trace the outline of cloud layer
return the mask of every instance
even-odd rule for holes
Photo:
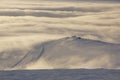
[[[120,6],[119,3],[108,3],[100,2],[102,3],[94,2],[73,2],[65,1],[67,2],[61,1],[62,2],[52,1],[40,1],[42,0],[34,1],[24,1],[14,0],[10,2],[6,1],[1,1],[0,10],[0,19],[1,17],[0,24],[0,36],[9,36],[27,35],[32,35],[30,34],[38,35],[42,33],[43,34],[49,34],[54,35],[52,34],[67,35],[77,35],[86,38],[101,40],[103,41],[115,43],[120,43],[120,37],[119,39],[120,33],[120,27],[119,29],[120,23],[119,24],[120,18],[120,9],[119,11]],[[49,3],[53,2],[52,3],[52,4]]]
[[[22,1],[18,0],[6,1],[2,0],[0,4],[0,47],[0,54],[4,59],[6,56],[6,54],[10,54],[14,52],[23,50],[23,54],[27,52],[25,51],[31,49],[31,46],[37,43],[41,43],[45,41],[61,38],[61,37],[75,35],[80,36],[83,38],[95,40],[99,40],[105,42],[117,44],[120,44],[120,22],[119,24],[120,18],[120,5],[119,3],[107,2],[102,2],[100,3],[96,2],[92,2],[66,1],[60,1],[60,2],[53,0],[55,1],[51,1],[35,0],[37,1],[29,0]],[[19,51],[16,55],[20,55]],[[109,59],[109,56],[105,56],[105,58],[108,57]],[[6,57],[10,57],[12,56],[8,56]],[[43,64],[47,65],[46,63]],[[2,53],[7,53],[5,54]],[[0,63],[3,64],[5,63]]]

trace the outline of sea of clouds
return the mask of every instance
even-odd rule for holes
[[[15,49],[19,50],[20,49],[24,50],[28,50],[32,47],[31,46],[35,44],[40,43],[51,40],[62,38],[62,37],[76,35],[86,39],[99,40],[105,42],[117,44],[120,44],[120,17],[120,5],[119,0],[118,1],[118,2],[111,1],[106,2],[98,1],[84,1],[62,0],[50,0],[52,1],[46,0],[35,0],[37,1],[31,0],[10,0],[12,1],[5,0],[1,0],[0,7],[0,54],[4,56],[2,57],[7,57],[7,55],[3,55],[2,53],[8,52],[13,50]]]

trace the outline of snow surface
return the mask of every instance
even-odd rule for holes
[[[9,71],[0,71],[0,80],[120,80],[120,70],[114,70],[98,69],[59,69],[61,70],[57,69],[53,69],[55,70],[25,70]]]
[[[74,36],[70,37],[66,37],[61,39],[49,41],[42,43],[41,43],[34,45],[29,49],[10,49],[9,51],[5,51],[1,53],[0,60],[1,65],[0,66],[1,69],[56,69],[61,68],[59,69],[65,68],[69,69],[84,68],[106,68],[119,69],[120,67],[119,57],[120,55],[120,44],[116,44],[103,42],[95,40],[84,39],[80,37]]]

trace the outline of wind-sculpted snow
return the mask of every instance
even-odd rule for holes
[[[89,68],[87,69],[94,68],[111,68],[116,69],[120,68],[119,55],[120,57],[120,45],[118,44],[107,43],[99,41],[85,39],[79,38],[81,37],[71,36],[73,37],[68,37],[56,40],[54,40],[42,43],[34,45],[29,49],[12,49],[8,51],[4,50],[4,51],[0,53],[0,69],[46,69],[44,68],[51,69],[56,69],[60,68],[62,69],[67,68],[69,69],[74,68]]]
[[[21,70],[5,71],[0,71],[0,80],[119,80],[120,78],[119,73],[120,75],[120,70],[116,70],[102,69],[51,69],[53,70],[49,69],[51,70],[47,69],[46,70],[42,69],[44,70]]]

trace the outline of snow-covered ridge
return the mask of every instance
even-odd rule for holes
[[[71,37],[66,37],[61,39],[49,41],[45,42],[41,44],[38,43],[34,45],[31,49],[25,49],[23,50],[18,48],[18,49],[0,52],[0,69],[46,69],[69,68],[67,69],[76,68],[111,68],[116,69],[120,68],[119,55],[120,57],[120,46],[119,44],[115,44],[98,41],[86,39],[81,38],[79,37],[73,36]]]

